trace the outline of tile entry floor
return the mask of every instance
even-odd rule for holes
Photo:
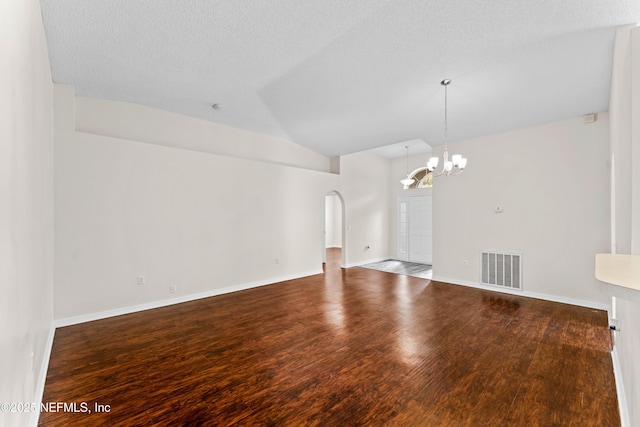
[[[405,275],[427,279],[432,279],[432,265],[388,259],[388,260],[361,265],[359,267],[392,273]]]

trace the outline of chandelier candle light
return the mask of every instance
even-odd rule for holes
[[[467,159],[462,157],[460,154],[454,154],[449,161],[448,145],[447,147],[448,137],[448,127],[447,104],[447,87],[452,81],[448,79],[444,79],[441,83],[445,90],[444,128],[445,132],[445,146],[443,156],[443,166],[440,171],[436,171],[439,161],[439,157],[431,157],[427,164],[427,169],[436,176],[443,175],[447,176],[451,174],[458,175],[462,173],[467,163]]]

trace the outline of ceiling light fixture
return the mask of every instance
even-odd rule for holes
[[[405,146],[406,150],[406,165],[407,177],[403,179],[399,182],[404,186],[404,189],[407,189],[410,185],[414,183],[415,180],[409,176],[408,159],[409,147],[407,146],[409,145]]]
[[[441,83],[445,90],[444,117],[445,145],[443,156],[443,166],[442,170],[438,171],[435,170],[439,162],[439,157],[431,157],[427,164],[427,169],[436,176],[443,175],[451,175],[449,174],[457,175],[461,174],[467,163],[467,159],[462,157],[460,154],[454,154],[449,161],[448,144],[447,146],[448,138],[448,133],[447,86],[451,83],[451,79],[444,79]]]

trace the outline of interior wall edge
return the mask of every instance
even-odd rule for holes
[[[34,403],[39,405],[42,402],[48,369],[51,354],[56,330],[55,322],[52,322],[44,349],[43,357],[34,396]],[[37,427],[38,425],[40,410],[38,410],[31,413],[31,417],[29,425],[33,427]]]
[[[621,423],[621,427],[631,427],[629,419],[629,411],[626,399],[623,378],[617,348],[618,347],[614,345],[611,355],[616,386],[616,392],[618,401]]]

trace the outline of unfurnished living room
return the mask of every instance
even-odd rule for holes
[[[506,1],[378,0],[232,0],[156,1],[0,0],[0,426],[640,426],[640,26],[640,2],[633,0]]]

